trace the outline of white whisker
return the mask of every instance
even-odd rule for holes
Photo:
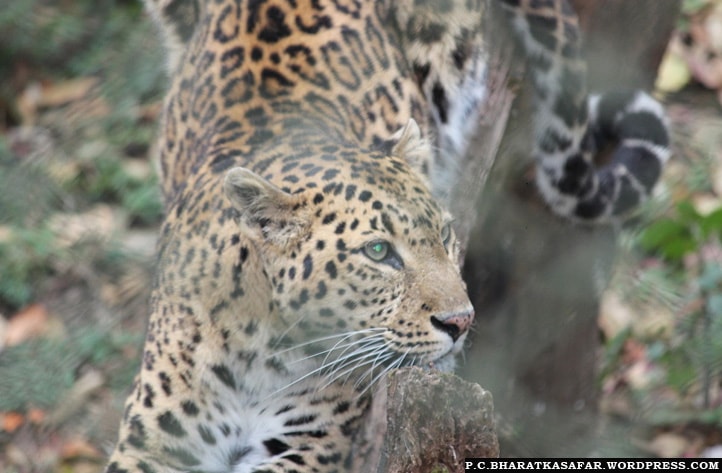
[[[323,355],[327,355],[322,363],[323,365],[327,361],[328,355],[337,350],[359,344],[360,340],[357,340],[339,345],[338,343],[332,347],[322,351],[308,355],[304,357],[292,361],[288,364],[291,364],[303,361]],[[368,342],[368,339],[363,339],[362,342]]]
[[[366,361],[356,363],[342,371],[337,370],[332,378],[323,385],[322,389],[323,389],[334,383],[346,375],[346,380],[344,380],[344,385],[348,380],[349,375],[366,365],[375,363],[378,359],[378,355],[374,352],[359,359],[361,360],[366,359]],[[381,359],[384,361],[392,356],[392,354],[387,352]],[[383,354],[384,347],[379,347],[380,354]]]
[[[373,373],[376,368],[379,361],[379,357],[385,353],[381,351],[374,361],[372,365],[369,369],[364,372],[362,376],[358,378],[354,384],[354,388],[358,388],[361,384],[364,379],[369,375]],[[387,352],[387,356],[381,359],[381,364],[392,355]]]
[[[394,369],[400,366],[400,362],[403,358],[398,358],[378,373],[368,384],[358,395],[358,398],[362,396],[370,389],[384,376],[389,372]]]
[[[327,365],[333,368],[328,374],[328,376],[333,375],[333,373],[352,365],[359,365],[359,362],[370,359],[379,353],[383,353],[386,349],[385,343],[377,339],[376,343],[366,345],[355,350],[340,357]]]
[[[362,348],[379,342],[383,342],[383,338],[382,334],[374,334],[371,336],[365,337],[356,341],[360,345],[364,346],[359,348]],[[336,361],[340,359],[345,358],[343,356],[353,344],[353,342],[350,346],[346,346],[342,352],[337,356]],[[327,360],[331,353],[328,353],[321,364],[326,364]],[[336,350],[338,343],[332,348]]]
[[[374,337],[363,340],[356,343],[360,346],[348,353],[350,346],[347,346],[334,360],[327,364],[329,353],[324,360],[323,365],[332,366],[349,359],[357,358],[369,351],[372,351],[384,347],[383,338]]]
[[[358,366],[360,361],[362,361],[372,357],[378,352],[384,350],[384,346],[376,344],[371,346],[363,347],[362,349],[356,350],[342,357],[327,365],[327,366],[332,368],[326,375],[327,377],[332,375],[349,366],[354,364]]]
[[[384,346],[382,332],[386,329],[368,329],[359,331],[349,332],[344,334],[324,337],[292,347],[276,353],[286,352],[292,349],[316,343],[325,340],[331,340],[342,337],[332,348],[303,358],[307,359],[325,354],[324,361],[317,367],[269,394],[266,398],[267,399],[301,382],[314,376],[322,376],[328,378],[353,363],[375,355]],[[351,336],[370,332],[371,334],[349,343],[344,343]],[[342,350],[339,356],[328,362],[331,353],[337,350]],[[356,348],[348,352],[352,347]]]
[[[399,357],[386,367],[374,378],[371,381],[358,395],[360,398],[367,391],[373,387],[380,379],[394,369],[404,366],[403,363],[406,358],[410,352],[410,347]],[[414,356],[409,366],[411,366],[415,363],[417,356]]]
[[[385,332],[386,328],[370,328],[366,329],[339,333],[317,338],[302,343],[296,344],[292,346],[268,355],[269,358],[303,347],[338,338],[349,338],[355,335],[378,332]]]

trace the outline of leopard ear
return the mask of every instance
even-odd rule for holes
[[[265,241],[279,245],[284,246],[295,240],[307,227],[308,219],[300,197],[287,193],[260,176],[245,168],[237,167],[230,170],[226,175],[224,182],[224,190],[225,194],[240,213],[242,223],[246,231],[253,235],[262,237]]]
[[[427,182],[431,169],[433,155],[430,143],[421,134],[420,128],[414,119],[410,119],[408,123],[402,128],[392,135],[389,141],[391,154],[403,159]]]

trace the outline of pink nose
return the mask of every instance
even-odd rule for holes
[[[474,314],[473,310],[468,312],[462,312],[458,313],[444,314],[437,316],[431,316],[431,324],[437,329],[448,334],[454,342],[462,335],[467,332],[473,320]]]

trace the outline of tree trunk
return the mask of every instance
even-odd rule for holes
[[[478,382],[494,393],[502,456],[539,456],[584,455],[599,450],[599,440],[596,436],[597,358],[600,347],[596,322],[600,295],[610,277],[615,253],[616,233],[612,227],[585,227],[571,224],[552,216],[540,201],[534,183],[529,161],[530,114],[529,99],[524,92],[515,105],[499,155],[481,188],[475,227],[470,232],[465,267],[465,275],[477,314],[475,335],[461,375]],[[574,0],[586,32],[591,90],[604,90],[651,86],[679,9],[679,0]],[[455,216],[464,223],[472,220],[463,210]],[[480,150],[487,152],[488,144],[478,140]],[[481,156],[481,161],[488,164],[488,157]],[[466,189],[467,201],[473,192]]]
[[[676,23],[682,0],[570,0],[579,15],[582,27],[585,32],[585,48],[588,55],[592,60],[589,64],[589,76],[592,89],[598,91],[616,89],[623,87],[651,90],[654,84],[657,69],[665,52],[670,35]]]

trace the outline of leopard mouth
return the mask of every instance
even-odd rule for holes
[[[396,363],[396,368],[409,367],[418,367],[424,370],[436,370],[446,372],[453,371],[456,365],[456,359],[457,355],[460,350],[454,349],[456,347],[452,347],[451,349],[439,355],[432,358],[427,355],[413,357],[409,357],[400,363]],[[392,363],[388,363],[388,365],[394,364],[393,361]]]
[[[449,372],[453,371],[456,366],[456,354],[451,351],[435,360],[428,363],[428,369],[432,370],[436,370],[445,372]]]
[[[432,360],[423,360],[410,366],[417,366],[426,371],[431,371],[435,370],[445,372],[453,371],[456,365],[456,353],[450,350],[446,353]]]

